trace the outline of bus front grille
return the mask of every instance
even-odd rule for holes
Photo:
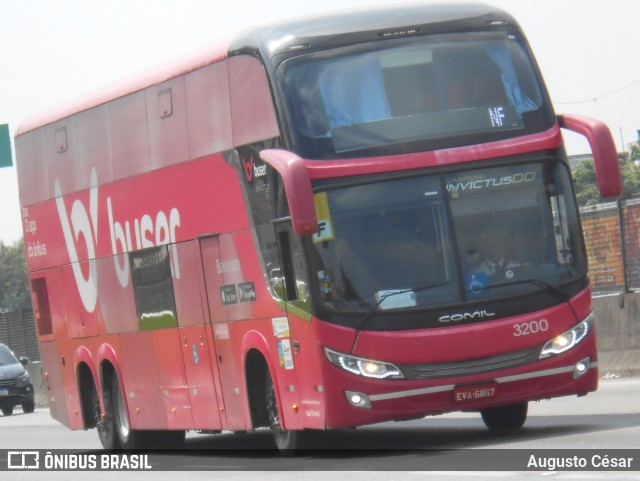
[[[537,361],[540,353],[540,347],[508,353],[489,357],[455,362],[406,365],[397,365],[407,379],[413,380],[418,379],[434,379],[448,377],[453,377],[487,373],[504,369],[520,366]]]

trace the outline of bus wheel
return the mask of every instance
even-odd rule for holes
[[[498,407],[481,410],[481,416],[486,426],[492,431],[503,431],[517,429],[523,426],[526,420],[528,408],[528,402],[518,404]]]
[[[296,449],[300,449],[301,443],[302,431],[288,430],[282,428],[275,389],[269,373],[267,373],[265,377],[266,407],[269,426],[277,447],[281,453],[286,456],[291,456],[295,454]]]
[[[112,417],[114,426],[115,435],[120,445],[123,449],[142,449],[146,448],[148,439],[147,432],[135,430],[131,428],[125,404],[124,398],[117,375],[114,374],[112,378],[111,387],[110,391],[113,415]]]
[[[111,406],[110,392],[106,391],[103,396],[105,413],[103,418],[97,392],[94,385],[92,399],[92,409],[93,417],[100,441],[104,449],[121,449],[115,434],[115,427],[113,413]]]

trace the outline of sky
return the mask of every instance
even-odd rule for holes
[[[398,0],[326,0],[311,2],[299,0],[232,0],[228,3],[212,0],[0,0],[0,124],[8,123],[12,136],[26,116],[60,104],[152,66],[208,44],[248,26],[266,23],[277,20],[339,10],[398,4]],[[541,69],[557,113],[574,113],[598,118],[608,125],[620,151],[637,140],[640,127],[640,32],[637,27],[640,17],[640,2],[636,0],[489,0],[485,2],[508,10],[523,27]],[[0,168],[0,240],[6,244],[14,242],[22,236],[16,168]],[[589,152],[588,144],[572,133],[565,138],[569,155]]]

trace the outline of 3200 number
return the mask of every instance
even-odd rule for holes
[[[549,329],[549,323],[545,318],[540,320],[532,321],[513,325],[514,332],[513,333],[515,337],[519,337],[546,331]]]

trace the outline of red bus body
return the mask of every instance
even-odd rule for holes
[[[565,116],[539,132],[476,143],[420,151],[316,160],[282,150],[291,150],[280,100],[275,102],[272,62],[249,50],[259,41],[248,37],[204,51],[58,109],[26,120],[15,136],[26,253],[51,416],[72,429],[89,429],[113,415],[113,379],[119,382],[128,425],[133,431],[250,430],[266,424],[264,379],[272,379],[282,431],[340,428],[455,411],[477,411],[566,395],[583,395],[598,388],[596,343],[593,328],[574,348],[560,354],[504,367],[477,368],[477,362],[541,346],[590,316],[592,299],[586,284],[568,297],[540,307],[532,302],[524,313],[496,318],[494,310],[451,306],[437,328],[371,329],[327,322],[313,310],[277,297],[260,250],[241,176],[250,183],[276,170],[287,198],[292,235],[304,239],[319,231],[314,195],[322,182],[386,174],[439,171],[514,159],[537,152],[563,152],[561,126],[582,131],[596,147],[611,138],[601,125]],[[457,365],[456,374],[397,379],[378,379],[356,375],[331,363],[326,350],[401,366]],[[600,186],[609,196],[619,193],[619,174],[608,144],[596,156],[604,176]],[[276,138],[283,141],[260,148],[263,165],[246,156],[235,165],[229,160],[240,147]],[[504,13],[454,11],[446,21],[501,19]],[[148,265],[171,273],[157,279]],[[173,292],[173,301],[167,305],[167,292]]]

